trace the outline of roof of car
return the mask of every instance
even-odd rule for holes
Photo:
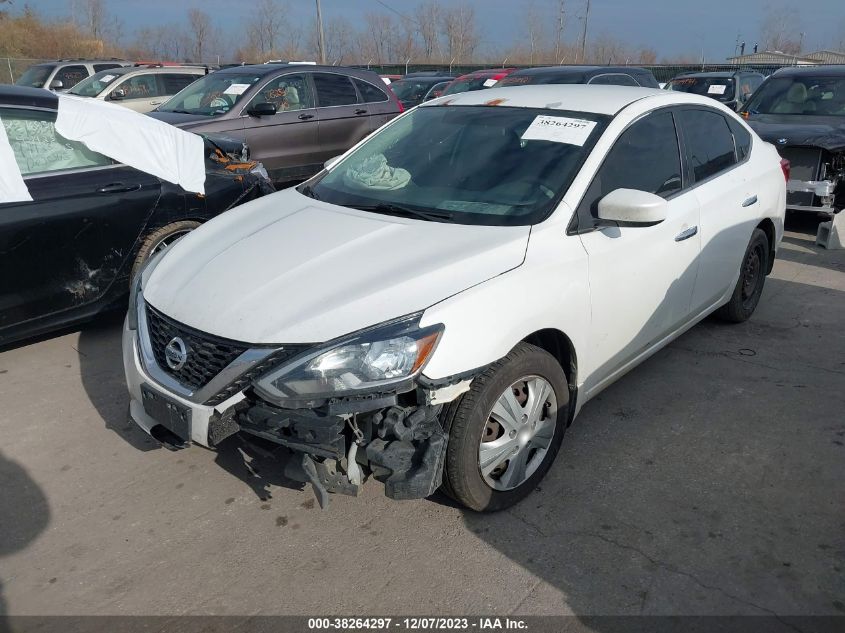
[[[618,73],[635,74],[645,72],[644,69],[638,67],[618,66],[604,66],[583,65],[579,66],[554,66],[526,68],[515,71],[512,75],[528,76],[549,74],[562,75]]]
[[[514,68],[491,68],[489,69],[482,69],[469,72],[458,77],[459,79],[467,77],[477,77],[500,74],[507,74],[518,70]]]
[[[422,104],[420,107],[428,107],[448,105],[480,105],[514,107],[556,109],[610,115],[614,115],[627,106],[637,101],[648,98],[654,99],[666,105],[675,104],[701,104],[712,108],[714,101],[710,98],[683,92],[676,92],[650,88],[607,85],[554,84],[544,85],[511,86],[447,95]]]
[[[53,93],[44,89],[19,86],[5,85],[0,85],[0,105],[7,106],[24,106],[57,109],[58,105],[58,97]]]
[[[241,73],[253,73],[260,76],[264,76],[269,74],[286,72],[291,70],[306,71],[312,72],[317,71],[323,71],[347,74],[355,76],[369,75],[378,76],[374,71],[364,69],[341,66],[322,65],[295,63],[282,63],[272,62],[274,63],[230,66],[222,68],[215,72],[228,74]]]
[[[845,65],[817,65],[815,66],[789,67],[780,69],[773,73],[779,76],[845,76]]]

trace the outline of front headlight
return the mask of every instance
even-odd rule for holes
[[[393,388],[416,377],[432,354],[443,330],[442,325],[419,328],[420,313],[337,340],[262,376],[255,385],[259,394],[273,401],[313,401]]]

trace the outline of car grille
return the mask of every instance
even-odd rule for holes
[[[244,352],[255,346],[203,333],[168,317],[147,304],[146,313],[150,342],[156,362],[160,369],[175,379],[181,384],[194,390],[201,389]],[[239,376],[204,402],[207,406],[214,406],[224,401],[248,387],[251,382],[270,369],[295,357],[312,347],[308,344],[294,344],[281,347]],[[173,370],[167,363],[165,355],[165,347],[175,336],[181,338],[187,350],[187,359],[184,366],[178,370]]]
[[[784,147],[778,148],[781,156],[790,161],[790,178],[795,180],[806,181],[812,181],[817,179],[821,162],[821,150],[818,148],[804,147]]]
[[[156,362],[161,370],[165,372],[182,384],[193,389],[202,388],[239,356],[248,349],[248,345],[202,333],[167,317],[147,304],[146,313],[151,345]],[[174,337],[182,338],[187,351],[187,360],[182,368],[175,370],[168,366],[165,356],[165,348]]]

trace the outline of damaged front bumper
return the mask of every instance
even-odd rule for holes
[[[404,393],[390,393],[351,398],[335,398],[314,409],[286,409],[263,400],[248,386],[216,405],[197,402],[196,394],[174,393],[174,389],[162,385],[160,372],[150,373],[144,362],[156,362],[145,355],[137,330],[130,328],[128,318],[123,335],[124,366],[130,397],[130,415],[140,427],[171,449],[179,449],[194,443],[213,448],[235,433],[243,432],[286,447],[292,454],[285,466],[285,475],[290,479],[311,484],[322,506],[328,502],[328,492],[356,496],[368,477],[383,482],[386,496],[395,499],[416,499],[432,495],[441,485],[448,433],[443,427],[441,412],[445,403],[458,397],[470,387],[471,375],[444,385],[425,385],[415,382]],[[143,332],[147,326],[141,313],[137,328]]]

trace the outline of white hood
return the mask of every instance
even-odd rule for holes
[[[143,287],[144,297],[151,305],[172,318],[207,333],[250,343],[306,343],[321,342],[425,308],[522,264],[531,227],[470,226],[401,218],[359,211],[318,201],[290,189],[255,200],[225,213],[180,240],[161,261]]]

